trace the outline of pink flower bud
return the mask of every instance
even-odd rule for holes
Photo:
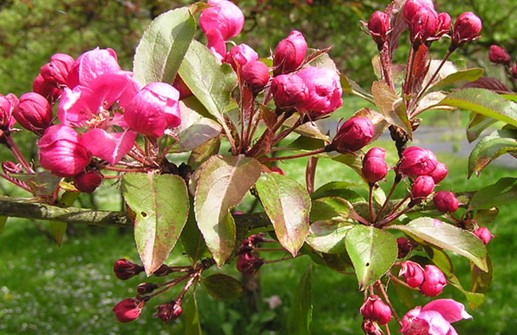
[[[403,9],[403,15],[407,23],[410,34],[410,39],[412,43],[418,45],[424,43],[430,38],[434,36],[438,26],[438,15],[434,8],[432,1],[414,0],[407,0]]]
[[[384,335],[384,333],[376,322],[368,319],[363,318],[362,327],[362,329],[365,335]]]
[[[454,25],[453,33],[452,38],[452,42],[451,46],[456,47],[468,42],[478,37],[480,34],[482,27],[482,23],[481,19],[471,12],[466,12],[459,15]]]
[[[454,212],[458,209],[459,205],[459,201],[452,192],[446,191],[439,191],[434,195],[433,202],[437,210],[444,213],[450,213]]]
[[[404,276],[405,280],[409,287],[413,288],[417,288],[423,283],[424,279],[424,271],[422,267],[417,263],[410,261],[405,261],[401,263],[401,269],[398,276]]]
[[[21,126],[30,131],[40,135],[51,125],[52,117],[52,108],[46,98],[37,93],[31,92],[22,95],[17,106],[13,111],[13,115]]]
[[[0,94],[0,130],[5,131],[10,130],[16,121],[16,120],[13,116],[13,112],[17,105],[19,100],[14,94],[10,93],[5,96]]]
[[[489,51],[489,59],[492,63],[499,64],[510,64],[511,60],[511,56],[509,55],[505,49],[497,45],[491,45]]]
[[[209,7],[204,10],[201,15],[199,21],[202,30],[206,34],[209,48],[222,57],[226,54],[226,50],[225,41],[239,34],[243,27],[244,23],[244,15],[238,6],[227,0],[209,0],[208,3]]]
[[[251,252],[246,252],[238,256],[236,267],[239,272],[247,274],[251,274],[258,270],[264,263],[264,261],[255,255]]]
[[[181,301],[176,301],[172,301],[164,304],[162,304],[158,306],[158,310],[156,316],[165,322],[167,322],[172,321],[177,319],[181,316],[182,312],[182,308]]]
[[[141,283],[137,286],[136,290],[138,295],[144,295],[148,294],[152,292],[159,287],[157,284],[153,283]]]
[[[413,146],[408,148],[403,151],[401,160],[399,161],[398,168],[399,172],[403,175],[412,177],[416,177],[422,175],[429,175],[435,169],[438,162],[436,157],[433,152],[427,149],[422,148],[415,146]]]
[[[114,50],[110,49],[102,49],[96,48],[80,55],[73,64],[69,72],[67,79],[67,86],[72,89],[78,85],[86,85],[96,78],[103,74],[110,73],[116,73],[121,71],[120,65],[118,63],[117,56]]]
[[[491,233],[488,228],[484,227],[479,227],[473,232],[486,246],[494,236]]]
[[[115,315],[119,322],[125,323],[137,320],[144,306],[144,301],[137,300],[132,298],[127,298],[118,303],[113,309]]]
[[[445,276],[439,268],[434,265],[426,265],[424,271],[424,280],[420,287],[420,291],[425,295],[429,297],[433,297],[438,295],[442,292],[443,288],[447,283]]]
[[[50,58],[50,62],[41,67],[40,74],[46,81],[53,82],[57,88],[58,87],[66,84],[68,75],[74,63],[74,59],[70,55],[62,53],[57,53]]]
[[[98,186],[102,183],[103,179],[103,175],[99,171],[95,170],[96,171],[91,171],[74,176],[74,184],[77,189],[81,192],[88,193],[93,193]]]
[[[229,63],[236,72],[241,68],[248,63],[252,61],[257,61],[259,57],[256,51],[247,44],[240,44],[235,46],[227,53],[225,57],[224,62]]]
[[[398,254],[397,258],[401,259],[407,256],[414,246],[414,242],[404,237],[398,237],[397,240]]]
[[[144,135],[154,137],[158,137],[162,136],[167,128],[178,127],[181,121],[178,101],[179,99],[179,92],[172,86],[166,83],[155,82],[148,84],[139,92],[134,97],[125,110],[124,117],[129,127],[134,130]]]
[[[41,74],[38,75],[34,80],[32,84],[32,88],[33,92],[37,93],[45,97],[48,101],[52,103],[58,99],[61,94],[61,90],[56,86],[54,82],[45,80]]]
[[[275,76],[281,74],[289,73],[297,69],[304,61],[307,51],[307,44],[303,35],[301,32],[295,30],[290,33],[288,37],[279,42],[275,50],[273,61],[273,72]]]
[[[451,20],[452,22],[450,15],[447,13],[443,12],[439,14],[438,13],[437,22],[437,27],[434,36],[438,38],[444,35],[449,33],[451,28]]]
[[[73,128],[63,125],[55,125],[48,128],[38,142],[40,163],[42,167],[49,170],[56,175],[66,177],[72,177],[82,172],[89,162],[91,157],[90,153],[82,143],[81,137]]]
[[[329,145],[328,149],[337,151],[341,153],[353,152],[359,150],[370,142],[374,134],[374,127],[371,121],[365,117],[353,117],[345,122],[339,129],[331,144]],[[378,150],[376,153],[381,154]]]
[[[277,173],[283,175],[285,175],[285,173],[282,169],[277,166],[273,166],[271,169],[271,170],[273,173]]]
[[[448,173],[448,169],[446,165],[444,163],[440,162],[438,162],[435,168],[430,174],[430,175],[433,179],[435,184],[437,184],[441,182],[446,177]]]
[[[419,176],[414,180],[411,191],[411,195],[412,199],[421,199],[425,198],[429,195],[434,191],[435,184],[433,179],[431,176],[421,175],[423,176]]]
[[[389,33],[391,29],[390,24],[390,20],[389,16],[385,13],[380,11],[375,11],[370,17],[368,23],[368,29],[372,38],[379,46],[386,42]]]
[[[339,76],[337,72],[326,68],[307,67],[298,72],[298,76],[303,80],[308,90],[308,96],[306,101],[299,101],[296,106],[300,112],[307,112],[312,120],[330,113],[334,111],[342,105],[342,90]]]
[[[513,79],[516,80],[517,80],[517,62],[516,65],[515,63],[511,69],[511,74]]]
[[[364,318],[376,321],[381,325],[385,325],[390,321],[392,313],[390,307],[381,300],[379,296],[375,295],[370,295],[361,307],[360,312]]]
[[[118,259],[114,264],[114,272],[117,278],[121,279],[122,280],[126,280],[144,271],[144,267],[140,265],[134,263],[126,259]]]
[[[277,108],[282,109],[288,109],[293,107],[302,101],[306,101],[309,95],[307,87],[303,79],[296,74],[292,73],[293,74],[281,75],[274,77],[271,83],[271,91]]]
[[[242,69],[241,77],[242,79],[250,89],[252,93],[256,94],[262,90],[263,90],[269,81],[269,68],[263,62],[257,61],[251,61],[245,65]]]
[[[387,174],[388,170],[388,166],[385,160],[386,155],[384,149],[376,147],[369,150],[364,157],[362,163],[362,171],[363,175],[368,182],[373,183],[377,182],[383,179]]]

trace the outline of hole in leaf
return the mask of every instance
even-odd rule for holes
[[[366,266],[369,266],[369,262],[368,263],[367,261]]]
[[[141,212],[141,216],[145,218],[147,215],[147,213],[143,211]]]

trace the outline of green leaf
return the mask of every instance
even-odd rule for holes
[[[162,14],[155,18],[147,28],[144,33],[137,47],[134,59],[133,71],[136,79],[144,85],[153,82],[163,82],[172,83],[194,36],[195,30],[195,21],[188,8],[179,8]]]
[[[353,208],[350,202],[342,198],[338,197],[323,197],[317,199],[313,201],[310,216],[310,220],[311,222],[332,220],[341,222],[346,220],[350,211]]]
[[[274,227],[276,235],[281,245],[294,256],[302,246],[309,231],[309,215],[311,208],[311,200],[305,188],[295,181],[286,176],[275,173],[264,173],[257,182],[256,187],[258,194],[266,212]]]
[[[197,171],[197,186],[195,192],[195,213],[199,228],[216,262],[221,267],[231,254],[235,246],[236,230],[234,220],[230,213],[231,209],[240,203],[248,191],[255,183],[260,176],[261,165],[257,160],[243,156],[231,157],[216,155],[207,160]]]
[[[317,221],[311,225],[306,241],[314,250],[329,254],[337,254],[342,253],[345,249],[345,238],[347,234],[353,226],[346,223],[340,223],[329,221]]]
[[[489,164],[498,157],[509,152],[517,152],[517,129],[502,129],[497,131],[496,131],[480,140],[473,149],[469,157],[469,178],[474,172],[477,175]]]
[[[481,134],[485,130],[499,121],[488,117],[484,115],[475,113],[471,113],[471,118],[467,127],[467,138],[469,142],[475,141]]]
[[[487,253],[485,246],[473,233],[444,222],[428,217],[422,217],[412,221],[406,225],[393,225],[388,228],[400,230],[416,239],[445,250],[452,251],[467,258],[473,262],[479,267],[485,271],[487,271],[486,257]]]
[[[56,221],[49,221],[49,226],[51,234],[58,246],[61,246],[63,241],[64,236],[65,236],[68,224],[66,222]]]
[[[402,98],[398,96],[394,90],[388,86],[387,82],[381,81],[375,81],[372,85],[372,93],[375,100],[375,104],[379,110],[385,117],[387,122],[400,128],[406,132],[411,139],[412,136],[412,128],[408,118],[407,112]]]
[[[193,149],[189,157],[188,161],[188,165],[192,167],[193,170],[195,170],[210,157],[217,154],[220,149],[221,141],[219,136],[208,141]]]
[[[346,248],[354,267],[361,291],[366,289],[370,285],[385,274],[395,261],[397,257],[397,240],[391,233],[371,226],[355,225],[348,233],[345,240]]]
[[[490,288],[493,277],[493,268],[491,260],[489,256],[487,256],[488,271],[482,271],[474,265],[471,267],[472,279],[472,286],[471,291],[473,292],[486,293]]]
[[[475,88],[469,88],[452,92],[436,106],[451,106],[475,112],[507,123],[517,127],[517,105],[515,102],[509,101],[497,94],[487,89]]]
[[[431,86],[432,89],[442,88],[443,87],[453,85],[461,81],[465,81],[472,82],[477,80],[483,76],[484,70],[481,68],[472,68],[468,69],[462,70],[452,73],[441,80],[437,83]]]
[[[187,221],[181,234],[181,241],[184,248],[185,253],[192,259],[193,263],[199,260],[203,257],[205,253],[208,253],[207,247],[205,243],[202,235],[197,225],[195,218],[194,208],[190,207],[189,215]]]
[[[184,335],[201,335],[202,333],[199,317],[196,298],[195,293],[193,293],[189,300],[184,304],[183,309],[183,317],[182,317],[184,325],[185,330]]]
[[[314,199],[326,197],[339,197],[344,199],[350,202],[354,202],[367,199],[367,190],[364,186],[354,183],[337,181],[333,181],[323,185],[310,195]]]
[[[57,176],[53,174],[48,171],[39,172],[28,174],[29,173],[17,174],[11,174],[11,176],[26,183],[34,194],[34,195],[39,196],[49,195],[53,193],[59,185],[62,178]]]
[[[192,41],[179,69],[179,74],[185,83],[196,97],[213,117],[222,125],[225,121],[223,115],[230,102],[231,91],[237,86],[237,80],[235,72],[228,64],[221,64],[210,51],[207,47],[196,41]]]
[[[0,216],[0,235],[3,232],[6,222],[8,218],[9,217],[4,216]]]
[[[478,190],[471,199],[469,203],[469,210],[475,209],[478,210],[485,209],[489,209],[507,204],[514,204],[517,197],[517,178],[507,177],[499,180],[494,184]]]
[[[287,323],[288,330],[287,334],[306,335],[311,335],[312,313],[312,284],[311,267],[309,266],[299,283],[296,292],[292,305],[289,311]]]
[[[457,289],[464,294],[467,299],[469,303],[469,305],[472,309],[476,309],[478,307],[483,303],[485,299],[485,295],[481,293],[473,292],[468,291],[464,289],[459,280],[454,274],[450,274],[447,278],[448,282]]]
[[[346,93],[353,94],[360,97],[365,100],[372,103],[373,104],[375,103],[372,94],[371,94],[362,88],[354,81],[350,79],[346,76],[342,74],[340,74],[340,82],[342,87],[343,93]]]
[[[180,236],[187,219],[189,208],[189,199],[187,189],[183,179],[175,175],[160,175],[150,172],[148,173],[131,173],[125,174],[122,180],[122,194],[127,204],[136,215],[134,229],[135,240],[139,254],[145,268],[146,273],[150,275],[161,266],[171,252]]]
[[[237,298],[241,296],[243,292],[243,288],[240,281],[232,277],[225,274],[213,274],[203,279],[202,282],[211,296],[217,299],[224,300],[232,300]]]

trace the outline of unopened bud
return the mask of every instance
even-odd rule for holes
[[[96,189],[103,181],[103,175],[99,171],[95,170],[74,176],[74,184],[77,189],[81,192],[88,193],[93,193]]]
[[[392,313],[390,307],[382,301],[380,297],[376,295],[369,296],[360,309],[360,313],[364,316],[364,318],[372,320],[377,322],[381,325],[387,324],[390,321]]]
[[[160,277],[165,276],[175,271],[165,264],[163,264],[152,274],[156,276],[156,277]]]
[[[479,37],[482,27],[482,23],[481,19],[471,12],[466,12],[459,15],[455,22],[454,27],[451,44],[451,48],[453,49],[478,37]]]
[[[411,195],[412,199],[424,199],[434,191],[435,184],[433,179],[431,176],[421,175],[423,176],[418,176],[413,183],[411,191]]]
[[[136,290],[138,295],[143,295],[148,294],[152,292],[157,288],[159,287],[157,284],[153,283],[141,283],[137,286]]]
[[[380,11],[375,11],[370,17],[368,23],[368,29],[373,40],[380,46],[386,41],[391,28],[390,27],[390,20],[389,16],[385,13]]]
[[[257,61],[259,57],[256,51],[247,44],[240,44],[235,46],[227,53],[225,57],[224,62],[230,64],[235,72],[239,71],[243,66],[252,61]]]
[[[416,177],[422,175],[429,175],[436,168],[438,161],[436,157],[432,151],[422,148],[416,146],[412,146],[404,150],[402,154],[402,157],[398,165],[398,169],[401,174],[412,177]]]
[[[48,81],[55,83],[56,86],[65,85],[67,80],[68,74],[74,63],[74,59],[70,55],[62,53],[57,53],[52,56],[49,63],[45,64],[41,69],[40,72],[43,78]]]
[[[398,254],[397,258],[401,259],[407,256],[414,246],[414,242],[404,237],[398,237],[397,240]]]
[[[131,298],[127,298],[118,303],[112,310],[119,322],[125,323],[130,322],[136,320],[139,316],[144,306],[144,301],[138,300]]]
[[[238,256],[237,263],[236,267],[239,272],[247,274],[251,274],[255,272],[264,264],[263,260],[256,256],[251,252],[247,252]]]
[[[118,259],[114,264],[114,270],[115,274],[118,278],[122,280],[126,280],[144,271],[144,267],[134,263],[126,259]]]
[[[289,74],[285,75],[279,75],[273,78],[271,85],[271,91],[277,108],[284,109],[294,108],[293,107],[303,101],[307,101],[308,95],[309,95],[308,88],[302,78],[295,74]]]
[[[2,162],[2,170],[3,170],[5,174],[9,175],[10,174],[18,174],[23,172],[23,170],[21,164],[18,163],[18,164],[11,161],[6,161]]]
[[[486,245],[489,243],[492,238],[494,238],[494,235],[492,235],[488,228],[484,227],[478,227],[473,233]]]
[[[409,287],[413,288],[417,288],[423,283],[424,279],[424,271],[422,267],[417,263],[410,261],[405,261],[401,263],[401,269],[398,276],[404,276],[405,280]]]
[[[273,72],[275,76],[281,74],[289,73],[297,69],[303,62],[305,58],[307,50],[307,44],[303,35],[301,32],[295,30],[290,33],[288,37],[279,42],[275,50],[273,61]]]
[[[445,276],[441,270],[437,266],[433,265],[426,265],[424,272],[424,280],[420,287],[420,291],[425,295],[429,297],[433,297],[438,295],[442,292],[444,287],[447,283]]]
[[[455,197],[454,193],[447,191],[439,191],[434,195],[433,202],[437,210],[444,213],[450,213],[454,212],[458,209],[459,205],[459,200]]]
[[[509,64],[511,61],[511,57],[504,48],[501,47],[497,45],[491,45],[489,51],[489,59],[492,63],[499,64]]]
[[[17,105],[19,100],[14,94],[11,93],[5,96],[0,94],[0,129],[3,131],[8,131],[13,126],[16,121],[12,114]]]
[[[437,27],[434,36],[438,38],[450,32],[451,26],[451,20],[452,22],[450,15],[447,13],[443,12],[439,14],[438,13],[437,22]]]
[[[362,166],[362,171],[363,175],[368,182],[374,183],[383,179],[387,174],[388,170],[388,166],[385,160],[386,153],[384,149],[378,147],[374,147],[368,151],[363,159]]]
[[[403,15],[408,25],[411,43],[418,45],[422,44],[435,35],[438,25],[438,15],[434,8],[433,4],[426,1],[418,0],[407,0],[403,9]]]
[[[263,90],[269,81],[269,68],[263,62],[257,61],[252,61],[243,66],[241,73],[241,77],[242,79],[250,89],[253,94],[256,94],[262,90]]]
[[[177,319],[181,316],[182,312],[182,306],[181,301],[177,301],[173,300],[173,301],[163,304],[162,304],[157,307],[158,311],[157,310],[156,316],[165,322],[167,322],[172,321]]]
[[[444,163],[440,162],[438,162],[435,168],[430,174],[430,175],[433,179],[435,184],[437,184],[441,182],[446,177],[448,173],[448,169],[446,165]]]
[[[52,107],[45,97],[35,92],[30,92],[22,95],[17,106],[13,111],[13,115],[21,126],[30,131],[40,135],[51,125],[52,117]]]
[[[380,328],[378,324],[374,321],[365,318],[363,321],[362,325],[362,329],[365,335],[384,335],[383,331]]]
[[[374,136],[374,127],[372,122],[367,117],[353,117],[345,122],[339,129],[331,144],[330,143],[329,148],[340,153],[345,153],[357,151],[368,144]]]

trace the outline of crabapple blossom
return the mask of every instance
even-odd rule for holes
[[[334,111],[342,105],[342,90],[339,76],[337,72],[326,68],[319,68],[310,66],[300,70],[297,74],[304,82],[308,90],[308,98],[304,101],[300,101],[295,105],[300,112],[307,112],[312,120],[330,113]]]
[[[257,61],[251,61],[243,66],[241,75],[242,79],[250,89],[255,94],[261,91],[266,86],[269,81],[269,68],[263,62]]]
[[[374,147],[369,150],[365,155],[362,162],[362,171],[363,175],[368,182],[373,183],[377,182],[383,179],[387,174],[388,170],[388,166],[385,159],[386,155],[385,150],[378,147]]]
[[[68,54],[60,53],[53,54],[50,59],[50,62],[42,66],[40,70],[40,73],[43,79],[48,82],[59,88],[61,86],[66,85],[68,76],[71,69],[74,63],[74,58]]]
[[[381,11],[375,11],[370,17],[367,24],[368,29],[370,34],[379,47],[380,46],[387,41],[388,34],[391,29],[390,24],[390,20],[389,16],[385,13]]]
[[[277,108],[284,109],[289,109],[294,107],[302,101],[306,101],[308,94],[308,88],[303,79],[294,73],[283,75],[279,75],[274,77],[271,83],[271,91]]]
[[[446,165],[444,163],[440,162],[439,161],[436,165],[435,169],[429,174],[433,179],[435,184],[437,184],[441,182],[446,177],[448,173],[448,169]]]
[[[17,105],[19,100],[14,94],[10,93],[5,96],[0,94],[0,130],[5,131],[10,130],[13,125],[15,124],[16,120],[13,116],[13,112]]]
[[[482,23],[481,19],[471,12],[466,12],[459,15],[455,22],[453,30],[452,38],[451,47],[454,48],[470,41],[478,37],[482,29]]]
[[[121,301],[114,307],[112,311],[113,311],[116,317],[119,322],[124,323],[130,322],[136,320],[139,316],[144,306],[144,301],[131,298],[128,298]]]
[[[72,89],[79,85],[86,85],[97,77],[107,73],[113,73],[120,72],[121,70],[115,51],[109,48],[103,49],[96,48],[80,55],[73,64],[68,74],[67,81],[67,86]]]
[[[372,122],[368,118],[362,117],[353,117],[345,122],[339,129],[330,146],[330,148],[341,153],[352,152],[359,150],[370,142],[374,134],[374,127]]]
[[[103,182],[103,175],[99,171],[95,170],[93,171],[85,172],[74,176],[74,184],[77,189],[82,192],[87,193],[93,193],[98,186]]]
[[[377,322],[381,325],[387,324],[390,321],[392,313],[390,307],[385,303],[382,300],[379,296],[375,295],[370,295],[361,307],[359,312],[366,318]]]
[[[248,63],[252,61],[257,61],[259,57],[256,51],[248,45],[243,43],[235,46],[226,54],[224,61],[232,66],[232,68],[236,71],[241,68]]]
[[[434,153],[427,149],[422,148],[415,146],[411,146],[413,147],[409,147],[403,151],[401,160],[399,161],[398,168],[399,172],[403,175],[412,177],[416,177],[422,175],[428,175],[433,172],[437,165],[438,161]]]
[[[24,94],[20,97],[19,102],[13,112],[14,117],[23,128],[40,135],[51,125],[52,117],[52,107],[46,98],[35,92],[29,92]]]
[[[289,36],[279,42],[275,49],[275,52],[273,58],[273,74],[275,75],[290,73],[297,69],[304,61],[307,51],[307,43],[302,33],[294,29],[289,35]]]
[[[421,199],[425,198],[433,192],[435,185],[433,178],[431,176],[421,175],[416,178],[413,183],[411,191],[411,197],[414,199]]]
[[[497,45],[491,45],[489,51],[489,59],[492,63],[499,64],[510,64],[511,60],[512,60],[510,55],[509,55],[505,49]]]

